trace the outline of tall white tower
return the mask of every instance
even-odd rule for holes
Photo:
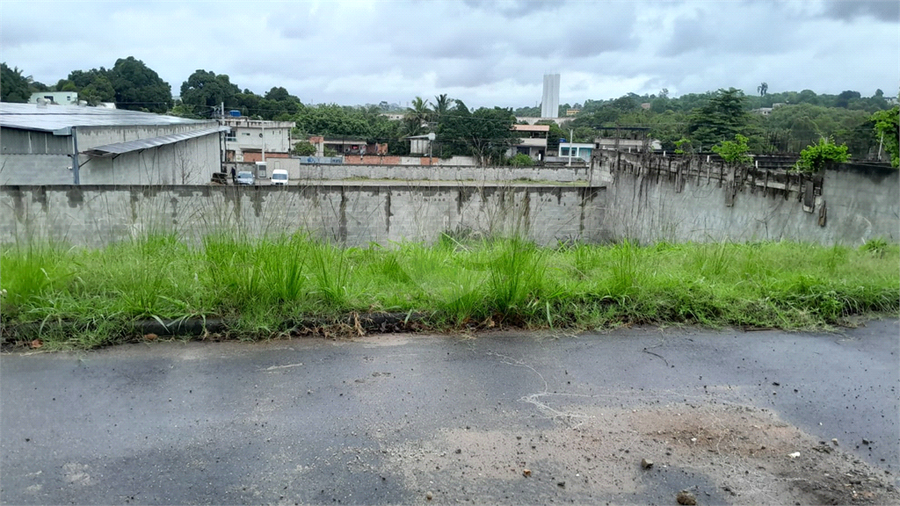
[[[541,117],[546,118],[558,118],[560,74],[545,74],[543,78],[543,92],[541,106]]]

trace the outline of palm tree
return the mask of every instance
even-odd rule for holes
[[[407,108],[404,118],[408,135],[416,135],[420,134],[424,127],[427,127],[431,114],[429,107],[429,102],[417,96],[412,102],[410,107]]]
[[[762,82],[757,88],[759,93],[761,97],[766,95],[768,87],[768,86],[766,82]]]
[[[447,94],[442,94],[435,97],[435,100],[433,108],[433,113],[434,117],[432,121],[439,122],[443,116],[444,117],[449,110],[453,99],[450,99]]]

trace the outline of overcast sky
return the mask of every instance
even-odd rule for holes
[[[759,84],[767,81],[769,92],[811,90],[821,94],[855,90],[869,97],[879,88],[896,97],[900,83],[900,0],[861,1],[773,0],[658,1],[376,0],[280,2],[253,1],[205,2],[58,2],[3,0],[0,4],[0,60],[51,86],[71,71],[113,66],[116,59],[133,55],[158,73],[178,96],[182,82],[197,68],[231,76],[231,82],[260,94],[281,85],[305,103],[376,104],[383,100],[404,105],[417,95],[428,99],[444,92],[473,106],[535,106],[541,99],[543,73],[560,73],[560,104],[618,97],[627,93],[656,93],[666,87],[672,96],[734,86],[754,95]]]

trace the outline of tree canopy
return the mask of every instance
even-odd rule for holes
[[[171,86],[160,78],[157,73],[148,67],[142,61],[130,56],[124,59],[118,59],[113,67],[109,72],[112,85],[115,90],[116,106],[121,109],[146,110],[151,112],[164,113],[173,105]]]
[[[0,83],[3,83],[0,87],[0,101],[8,102],[27,103],[31,95],[27,78],[22,75],[22,71],[17,68],[10,68],[4,63],[0,63]]]
[[[230,82],[229,76],[224,74],[217,75],[213,72],[199,69],[190,75],[186,81],[182,83],[180,90],[180,97],[182,102],[192,113],[202,117],[208,117],[224,103],[233,104],[236,96],[240,93],[240,89]]]
[[[878,112],[873,115],[871,119],[874,124],[874,129],[879,138],[879,143],[890,156],[892,166],[896,167],[900,166],[900,106],[894,106],[892,109]]]
[[[746,133],[750,115],[744,110],[744,95],[742,91],[732,87],[727,90],[721,89],[704,104],[693,111],[689,117],[688,131],[694,141],[704,146],[710,147],[720,142],[733,138],[736,134]]]

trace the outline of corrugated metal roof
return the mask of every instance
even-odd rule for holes
[[[211,128],[145,139],[131,141],[94,147],[83,152],[91,156],[109,156],[161,146],[191,139],[220,132],[227,132],[231,128],[224,126]]]
[[[52,105],[40,106],[36,104],[5,103],[0,103],[0,126],[4,127],[53,132],[72,127],[83,127],[173,125],[192,125],[213,124],[213,122],[196,120],[136,111],[90,107]]]

